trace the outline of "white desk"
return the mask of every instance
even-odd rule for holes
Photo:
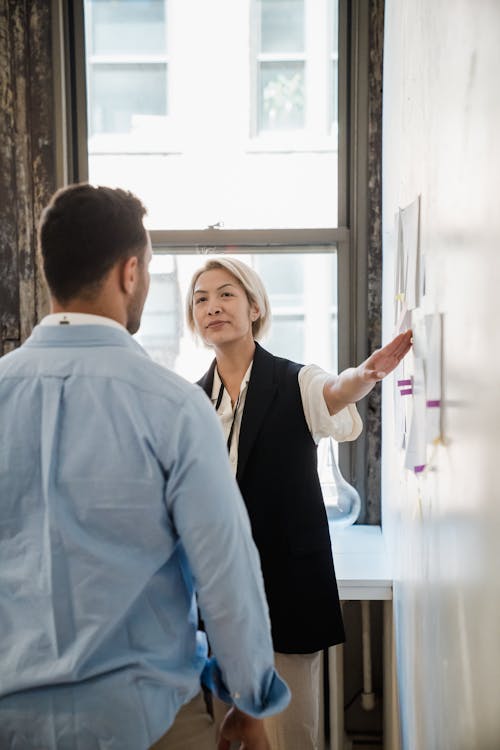
[[[396,688],[393,649],[392,584],[389,563],[380,526],[356,525],[342,529],[330,524],[334,561],[339,593],[341,601],[354,600],[364,601],[377,600],[384,600],[384,633],[383,650],[384,672],[383,676],[384,726],[384,750],[400,750]],[[330,750],[344,750],[345,745],[344,730],[343,651],[343,646],[329,648],[330,703],[329,707],[331,735],[330,742]]]
[[[336,575],[341,600],[392,600],[392,581],[382,533],[380,526],[354,525],[341,530],[330,523],[330,533],[332,542]]]

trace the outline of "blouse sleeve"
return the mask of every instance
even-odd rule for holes
[[[332,436],[337,442],[351,441],[356,439],[362,431],[363,425],[355,404],[350,404],[332,417],[329,413],[323,394],[323,387],[327,379],[332,375],[316,365],[307,365],[300,370],[298,377],[305,419],[313,438],[317,444],[321,438]]]

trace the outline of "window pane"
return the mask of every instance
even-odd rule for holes
[[[139,126],[141,115],[165,115],[167,110],[167,70],[165,64],[95,64],[90,66],[90,77],[89,86],[92,93],[90,104],[90,134],[107,133],[129,133]]]
[[[332,129],[336,132],[338,128],[338,61],[334,60],[332,63],[332,99],[331,103],[332,121]]]
[[[339,19],[339,15],[338,0],[331,0],[331,18],[332,22],[331,26],[332,32],[331,46],[332,50],[332,55],[338,56],[338,49]]]
[[[275,316],[273,320],[272,328],[264,344],[274,355],[284,357],[300,363],[304,361],[304,322],[302,318],[295,318],[279,317]]]
[[[91,183],[119,185],[137,194],[148,208],[147,224],[150,229],[203,229],[217,223],[228,229],[337,227],[337,141],[330,115],[332,89],[330,85],[331,49],[326,43],[303,50],[301,60],[257,60],[261,12],[249,13],[249,3],[230,0],[197,3],[195,21],[191,2],[161,2],[161,18],[165,20],[168,7],[169,56],[167,64],[156,59],[138,66],[136,41],[125,42],[122,1],[86,0],[89,133],[89,179]],[[319,39],[331,25],[327,0],[311,16],[314,29],[308,31],[307,39]],[[102,40],[103,36],[121,39],[120,61],[93,58],[94,52],[112,49]],[[311,65],[311,55],[320,57],[316,64],[323,72],[322,81],[315,75],[305,76],[305,65]],[[281,0],[276,7],[286,8],[292,30],[299,10]],[[319,112],[317,125],[311,126],[312,111]],[[145,14],[143,21],[147,25],[155,15]],[[156,42],[151,45],[150,52],[158,48]]]
[[[281,63],[260,63],[260,130],[287,129],[295,129],[304,127],[305,115],[304,63],[285,62]]]
[[[291,52],[304,52],[304,0],[260,0],[261,34],[261,52],[272,52],[276,53]]]
[[[317,364],[329,371],[336,371],[337,331],[336,291],[337,287],[336,253],[233,255],[257,270],[269,293],[272,311],[272,324],[270,332],[262,344],[273,353],[300,362]],[[192,381],[199,379],[213,359],[213,352],[195,340],[184,321],[184,305],[186,293],[193,273],[204,264],[206,257],[198,254],[178,256],[155,254],[151,266],[151,289],[146,302],[141,327],[136,337],[156,361],[172,369]]]
[[[86,0],[86,11],[91,8],[91,45],[92,53],[101,55],[146,53],[147,54],[164,54],[166,50],[165,17],[165,4],[164,0],[98,0]]]
[[[267,292],[273,308],[293,305],[301,307],[304,303],[304,256],[297,254],[279,254],[275,255],[255,255],[255,267],[260,276],[265,279]]]
[[[331,69],[331,114],[332,128],[333,132],[338,132],[338,49],[339,43],[338,36],[339,32],[338,21],[338,0],[331,0],[331,14],[332,18],[331,31],[331,56],[332,60]]]
[[[147,312],[141,332],[141,342],[154,360],[171,369],[175,367],[176,358],[179,354],[180,334],[182,330],[182,323],[180,319],[182,308],[182,302],[178,283],[177,260],[175,256],[163,257],[161,266],[151,274],[151,282],[147,300]]]

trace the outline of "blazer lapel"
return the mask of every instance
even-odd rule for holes
[[[216,363],[216,360],[214,359],[208,370],[197,383],[200,387],[201,386],[211,400],[212,394],[213,382]]]
[[[256,346],[252,368],[241,424],[238,451],[237,481],[242,478],[247,461],[263,421],[277,390],[277,384],[275,376],[275,368],[274,357],[256,343]],[[213,384],[213,370],[211,379]]]

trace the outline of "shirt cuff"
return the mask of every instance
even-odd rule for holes
[[[242,690],[241,693],[236,691],[231,694],[224,682],[221,671],[214,656],[207,660],[207,662],[201,676],[202,683],[206,687],[221,700],[227,704],[234,705],[243,712],[255,718],[264,718],[280,712],[289,704],[291,696],[290,691],[287,685],[274,668],[270,668],[264,678],[259,690],[253,693]]]
[[[355,404],[350,404],[335,415],[329,417],[332,423],[332,434],[338,442],[354,441],[359,436],[362,431],[363,426],[362,421]],[[328,410],[325,403],[326,410]]]

